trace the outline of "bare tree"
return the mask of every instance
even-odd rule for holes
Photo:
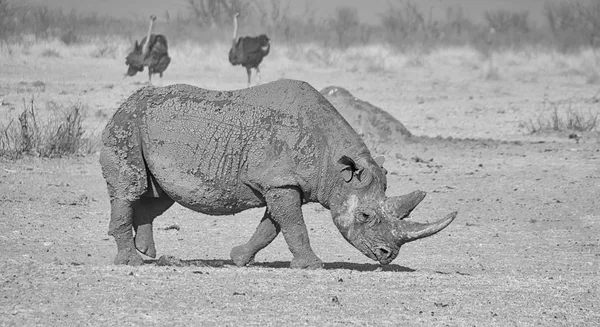
[[[551,30],[554,35],[561,32],[578,28],[581,26],[582,22],[580,19],[578,10],[574,3],[556,2],[547,2],[544,7],[544,14]]]
[[[406,38],[410,35],[415,35],[420,30],[425,29],[425,22],[424,15],[417,6],[410,1],[406,1],[398,5],[389,4],[389,7],[386,13],[381,15],[381,22],[385,30],[392,34],[393,38]]]
[[[247,8],[249,7],[249,2],[242,0],[188,0],[188,5],[196,19],[197,23],[202,26],[212,28],[228,26],[234,13],[239,12],[247,12]]]
[[[341,46],[346,46],[351,42],[345,39],[346,35],[351,35],[359,25],[358,11],[354,7],[342,6],[336,9],[334,16],[330,21],[331,27],[336,34],[338,39],[338,44]]]
[[[590,3],[586,6],[582,5],[579,1],[577,4],[579,10],[579,14],[583,17],[586,22],[588,26],[589,32],[589,44],[595,47],[600,45],[600,0],[595,0]]]
[[[497,33],[506,33],[512,31],[514,31],[526,34],[530,31],[529,16],[529,12],[526,11],[516,12],[500,9],[501,10],[487,11],[484,14],[484,18],[486,19],[489,28],[493,28]]]
[[[9,4],[7,0],[0,0],[0,41],[4,40],[9,37],[8,36],[9,32],[10,17],[11,17]]]
[[[269,34],[282,34],[285,40],[288,42],[291,36],[290,15],[290,8],[291,2],[286,0],[264,0],[260,1],[252,1],[258,14],[258,19],[261,25],[269,29]]]
[[[36,38],[47,38],[49,34],[49,30],[51,23],[52,19],[51,14],[47,6],[38,6],[40,7],[35,7],[31,9],[29,13],[32,15],[33,23],[33,27]]]

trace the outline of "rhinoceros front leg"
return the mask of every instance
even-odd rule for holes
[[[118,253],[114,261],[115,264],[134,265],[142,265],[143,261],[141,257],[137,252],[134,243],[132,226],[133,216],[133,206],[132,201],[115,198],[111,198],[111,218],[109,226],[109,235],[113,236],[117,244]]]
[[[265,198],[273,220],[280,226],[286,242],[293,255],[293,258],[290,264],[290,268],[306,268],[315,269],[323,267],[323,263],[314,253],[310,245],[307,229],[304,221],[301,206],[301,195],[298,189],[291,187],[286,188],[275,188],[267,191]]]
[[[230,257],[237,266],[244,266],[253,261],[256,254],[271,243],[277,236],[281,229],[279,225],[274,221],[268,208],[267,208],[264,215],[255,232],[247,243],[235,247],[231,250]]]

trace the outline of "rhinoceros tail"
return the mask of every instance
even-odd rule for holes
[[[137,105],[139,98],[145,94],[142,88],[121,105],[103,131],[100,158],[101,167],[108,186],[109,195],[113,198],[134,201],[147,191],[148,185],[147,167],[143,156],[139,128],[139,119],[143,114]]]

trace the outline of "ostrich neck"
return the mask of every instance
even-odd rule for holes
[[[144,44],[142,52],[143,57],[144,57],[148,54],[149,50],[150,38],[152,33],[153,25],[154,22],[151,18],[146,39],[146,41]]]
[[[234,16],[233,27],[234,25],[233,32],[233,46],[235,46],[237,39],[237,30],[238,28],[237,17]]]

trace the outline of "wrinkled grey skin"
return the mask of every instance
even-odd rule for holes
[[[294,268],[320,268],[323,264],[311,248],[301,209],[303,203],[318,202],[331,211],[334,222],[346,240],[371,259],[387,265],[394,259],[403,243],[431,235],[446,227],[454,219],[456,212],[432,224],[422,224],[403,220],[425,196],[424,192],[417,191],[401,197],[386,198],[386,171],[375,161],[359,136],[325,98],[307,83],[290,80],[282,80],[240,91],[210,91],[187,85],[175,85],[161,88],[147,87],[137,91],[118,109],[104,130],[100,161],[111,201],[111,217],[109,232],[116,240],[118,252],[114,263],[136,265],[144,263],[135,249],[154,258],[156,254],[152,233],[152,221],[176,201],[187,208],[210,215],[231,215],[247,209],[266,206],[265,213],[255,233],[247,243],[233,248],[231,256],[236,265],[243,266],[252,261],[256,253],[270,244],[281,230],[293,256],[290,266]]]

